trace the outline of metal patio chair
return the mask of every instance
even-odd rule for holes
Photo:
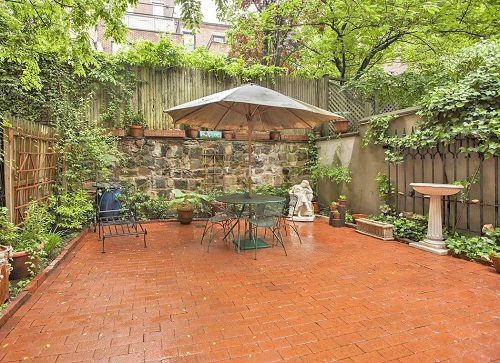
[[[268,230],[272,233],[273,239],[273,243],[272,247],[274,247],[276,243],[282,247],[286,256],[287,254],[286,249],[282,237],[278,213],[283,207],[282,203],[270,203],[256,206],[254,213],[248,220],[249,226],[252,230],[251,234],[255,247],[254,252],[255,250],[254,260],[257,256],[257,239],[259,228],[263,228],[266,232]]]
[[[223,239],[226,240],[230,230],[234,239],[234,235],[232,231],[232,227],[233,223],[237,223],[237,217],[235,213],[230,209],[220,204],[210,202],[204,199],[200,199],[202,204],[212,215],[211,217],[207,218],[200,242],[200,244],[203,244],[203,241],[207,235],[209,235],[207,248],[207,252],[209,252],[210,244],[214,241],[216,234],[222,230],[223,234]],[[214,228],[217,226],[221,227],[222,229],[214,232]]]
[[[96,216],[95,218],[99,235],[99,238],[102,242],[102,253],[105,253],[105,242],[106,238],[116,237],[133,236],[139,237],[139,235],[143,235],[144,248],[147,247],[146,239],[147,231],[136,218],[133,211],[125,208],[121,208],[121,204],[117,199],[120,192],[120,187],[114,186],[98,189],[96,196]]]

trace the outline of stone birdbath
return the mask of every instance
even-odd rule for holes
[[[447,184],[423,183],[409,183],[415,191],[430,197],[430,201],[428,221],[428,229],[426,237],[423,241],[410,243],[410,246],[440,255],[447,255],[448,251],[443,240],[442,229],[441,197],[457,194],[464,187],[459,185]]]

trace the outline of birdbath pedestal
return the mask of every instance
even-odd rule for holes
[[[442,229],[441,196],[446,196],[453,195],[459,192],[464,187],[459,185],[427,183],[409,183],[415,191],[430,197],[429,213],[428,220],[428,229],[426,237],[423,241],[410,243],[410,246],[424,250],[439,255],[447,255],[448,251],[443,240]]]

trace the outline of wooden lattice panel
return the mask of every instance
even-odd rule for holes
[[[13,127],[7,128],[4,133],[5,156],[4,161],[4,166],[6,201],[6,205],[9,211],[9,215],[12,221],[17,224],[22,222],[27,207],[30,201],[46,201],[51,194],[55,178],[56,164],[55,139],[52,129],[48,126],[24,121],[16,120]]]

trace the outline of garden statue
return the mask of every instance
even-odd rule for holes
[[[313,221],[314,217],[312,201],[313,197],[313,192],[307,180],[303,180],[300,184],[293,185],[289,191],[290,198],[289,211],[289,218],[293,218],[294,221]]]

